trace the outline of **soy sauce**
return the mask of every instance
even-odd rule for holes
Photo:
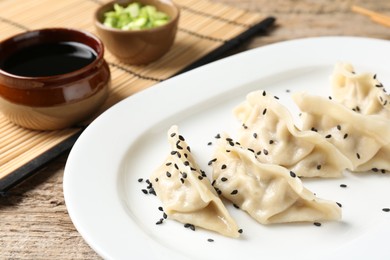
[[[90,47],[81,43],[69,41],[43,44],[39,44],[24,48],[13,54],[0,63],[0,68],[9,73],[16,75],[30,77],[38,77],[51,76],[63,74],[78,70],[88,65],[96,59],[96,52]]]

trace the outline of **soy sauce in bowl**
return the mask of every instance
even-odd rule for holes
[[[0,42],[0,113],[17,125],[34,130],[53,130],[66,128],[93,119],[99,112],[100,107],[107,98],[111,80],[110,70],[107,63],[104,59],[104,46],[101,40],[90,32],[66,28],[44,28],[15,35]]]
[[[67,41],[34,45],[22,49],[1,62],[0,67],[3,70],[15,75],[30,77],[38,77],[60,75],[78,70],[92,63],[96,58],[97,54],[91,47],[77,42]]]

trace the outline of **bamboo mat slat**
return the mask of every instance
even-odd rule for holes
[[[206,0],[176,0],[175,2],[181,9],[181,14],[178,31],[174,46],[163,58],[146,66],[132,66],[119,62],[106,50],[105,58],[109,65],[112,75],[112,86],[108,99],[101,109],[103,111],[119,101],[137,92],[147,88],[174,75],[259,22],[265,18],[263,15],[249,12],[218,3],[213,3]],[[75,141],[83,126],[57,131],[32,131],[18,127],[7,121],[0,111],[0,191],[3,191],[30,174],[29,170],[33,171],[41,167],[41,162],[46,162],[62,149],[57,146],[67,142],[71,144]],[[67,27],[86,30],[96,34],[93,24],[93,13],[99,6],[108,1],[90,0],[71,0],[63,1],[41,0],[1,0],[0,9],[4,11],[0,15],[0,40],[5,39],[15,34],[36,29],[52,27]],[[42,161],[38,160],[43,157],[47,158]]]

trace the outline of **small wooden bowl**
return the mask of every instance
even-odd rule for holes
[[[48,28],[19,34],[0,42],[0,111],[10,120],[16,124],[23,127],[36,130],[53,130],[65,128],[87,119],[100,107],[107,97],[111,78],[109,68],[103,57],[104,53],[103,43],[95,36],[87,32],[77,30],[61,28]],[[24,76],[12,74],[1,67],[7,58],[25,48],[40,44],[49,44],[68,41],[79,43],[90,47],[95,52],[96,57],[91,63],[77,70],[62,74],[47,76]],[[52,66],[63,66],[53,61]]]
[[[106,26],[102,23],[104,19],[104,13],[113,9],[113,5],[117,3],[123,6],[133,2],[134,1],[114,1],[106,4],[97,9],[94,17],[96,30],[98,34],[103,41],[108,50],[117,58],[122,62],[134,65],[144,65],[157,60],[167,53],[173,44],[176,35],[180,13],[179,9],[175,4],[170,1],[158,0],[139,0],[138,2],[144,5],[153,5],[159,10],[166,13],[170,17],[170,21],[166,24],[162,26],[150,29],[136,30],[123,30],[111,28]]]

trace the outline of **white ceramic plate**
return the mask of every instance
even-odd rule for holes
[[[141,193],[147,183],[138,183],[139,178],[148,178],[154,169],[162,163],[169,151],[165,133],[172,124],[178,124],[180,133],[185,137],[200,165],[210,174],[210,169],[207,165],[214,147],[207,145],[218,132],[226,131],[233,136],[239,125],[231,112],[234,107],[245,99],[245,94],[261,88],[279,97],[295,116],[298,112],[290,97],[289,92],[304,90],[314,94],[329,96],[329,77],[336,62],[343,61],[353,63],[357,72],[373,72],[385,85],[390,86],[390,41],[348,37],[326,37],[304,39],[283,42],[248,51],[213,63],[166,81],[130,97],[111,108],[91,124],[78,139],[71,152],[65,168],[64,193],[67,207],[71,218],[77,229],[90,246],[105,259],[261,259],[363,259],[389,259],[390,213],[383,212],[381,208],[390,207],[390,174],[346,174],[345,178],[328,180],[304,180],[304,184],[320,197],[340,202],[343,206],[343,220],[339,222],[324,222],[319,228],[311,223],[261,226],[243,212],[228,205],[228,209],[244,231],[241,239],[232,239],[198,228],[195,232],[172,220],[167,220],[161,225],[155,225],[163,214],[157,208],[161,205],[157,197]],[[341,188],[339,184],[346,184],[348,188]],[[215,242],[207,242],[210,237]]]

